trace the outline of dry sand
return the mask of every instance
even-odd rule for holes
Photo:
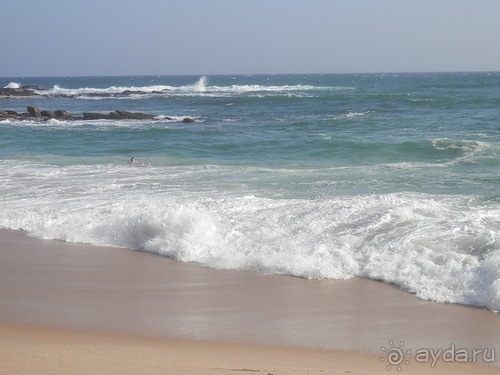
[[[157,256],[123,249],[71,244],[30,238],[17,231],[0,230],[0,374],[160,374],[241,374],[342,373],[387,374],[388,356],[381,348],[400,347],[411,352],[400,365],[404,373],[444,374],[449,373],[500,374],[499,359],[490,367],[474,364],[438,362],[435,367],[417,361],[412,355],[419,349],[445,350],[453,344],[458,348],[500,350],[500,315],[486,310],[422,301],[390,285],[368,280],[308,280],[284,276],[270,276],[244,271],[220,271],[177,262]]]

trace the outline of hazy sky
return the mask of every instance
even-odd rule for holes
[[[120,75],[177,74],[298,73],[445,71],[500,71],[500,0],[3,0],[1,5],[0,76]]]

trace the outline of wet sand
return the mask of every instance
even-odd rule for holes
[[[487,348],[500,354],[500,315],[486,310],[422,301],[393,286],[369,280],[307,280],[286,276],[264,275],[252,272],[213,270],[127,249],[90,246],[30,238],[18,231],[0,230],[0,360],[10,365],[11,373],[25,373],[38,368],[34,373],[66,373],[71,367],[74,373],[85,373],[85,369],[106,367],[106,371],[91,371],[86,373],[193,373],[289,373],[298,370],[363,373],[387,373],[387,349],[395,347],[411,351],[400,365],[405,373],[500,373],[500,360],[496,359],[493,367],[483,368],[476,364],[438,362],[433,369],[430,364],[418,363],[413,356],[419,348],[447,350],[452,345],[469,350]]]

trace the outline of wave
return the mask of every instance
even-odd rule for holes
[[[446,138],[437,138],[432,140],[432,145],[435,149],[440,150],[457,150],[465,152],[472,152],[481,151],[489,148],[489,144],[485,142],[468,140],[457,140]]]
[[[41,89],[36,91],[38,95],[61,97],[59,96],[68,97],[83,97],[92,98],[116,96],[139,96],[155,94],[164,94],[174,89],[173,87],[164,85],[142,86],[138,87],[134,86],[127,87],[123,86],[112,86],[105,88],[85,87],[72,89],[60,87],[59,85],[54,85],[53,89]]]
[[[156,95],[171,96],[213,96],[217,97],[222,96],[232,95],[253,94],[257,95],[266,94],[279,94],[302,93],[318,90],[348,90],[353,89],[348,87],[324,87],[296,84],[298,85],[233,85],[223,86],[209,85],[208,78],[203,75],[198,81],[190,85],[177,86],[163,85],[135,86],[112,86],[104,88],[89,87],[73,88],[64,88],[58,85],[54,85],[52,89],[44,89],[36,90],[37,93],[44,96],[90,98],[104,98],[111,97],[115,98],[126,97],[140,97]]]
[[[396,284],[422,299],[484,307],[500,312],[500,246],[497,238],[500,231],[500,205],[482,205],[470,197],[404,193],[396,193],[322,199],[271,199],[249,196],[216,198],[197,194],[174,195],[164,192],[138,196],[136,192],[124,194],[119,183],[98,185],[93,182],[93,198],[87,194],[85,184],[73,187],[56,185],[52,195],[43,190],[44,201],[36,196],[42,193],[31,192],[29,198],[1,204],[0,227],[26,230],[33,236],[75,242],[126,247],[219,269],[253,270],[265,273],[290,275],[312,279],[321,278],[343,279],[362,277]],[[92,170],[83,168],[78,174],[87,180]],[[61,181],[61,172],[58,168],[57,180]],[[25,171],[21,178],[29,178]]]
[[[342,120],[355,118],[364,116],[370,113],[370,111],[358,112],[349,111],[349,112],[339,115],[334,116],[333,119],[334,120]]]
[[[0,120],[0,124],[16,127],[39,128],[58,128],[63,129],[85,127],[108,129],[120,128],[137,129],[147,129],[159,127],[160,128],[165,128],[165,125],[177,123],[186,123],[186,119],[189,119],[189,122],[202,123],[206,120],[197,116],[181,116],[159,115],[151,119],[147,119],[135,120],[131,119],[121,120],[110,119],[94,120],[85,120],[81,119],[71,120],[50,119],[43,121],[32,119],[25,119],[21,120],[15,119],[6,119]]]
[[[14,82],[10,82],[10,83],[3,87],[5,88],[16,89],[21,87],[22,86],[18,83]]]
[[[445,165],[468,163],[473,163],[477,162],[477,157],[484,156],[486,151],[492,148],[492,146],[489,142],[470,140],[458,140],[446,138],[438,138],[430,140],[434,150],[456,156],[453,160],[446,163]]]

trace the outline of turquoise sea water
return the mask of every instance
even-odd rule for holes
[[[36,236],[78,242],[124,246],[217,268],[247,269],[312,278],[338,278],[363,277],[394,283],[423,299],[481,306],[500,311],[500,154],[500,73],[437,73],[431,74],[287,75],[17,78],[0,79],[0,86],[40,85],[39,92],[49,97],[0,100],[0,108],[25,112],[27,104],[50,110],[63,109],[80,116],[83,112],[108,112],[118,109],[156,114],[156,120],[0,121],[0,213],[0,227],[24,229]],[[185,117],[195,118],[195,123],[183,123]],[[128,163],[133,155],[139,163]]]

